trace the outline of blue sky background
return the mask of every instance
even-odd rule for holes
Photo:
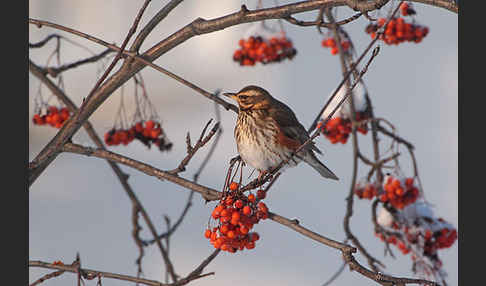
[[[415,4],[418,22],[429,27],[431,33],[419,44],[405,43],[398,46],[381,45],[381,51],[364,77],[377,115],[392,122],[400,135],[415,145],[419,171],[427,200],[434,205],[434,213],[458,227],[458,123],[458,51],[457,15],[444,9]],[[106,161],[72,154],[61,154],[29,189],[29,259],[48,261],[61,260],[70,264],[78,251],[86,268],[136,276],[137,247],[131,237],[131,203]],[[239,39],[252,24],[245,24],[190,39],[156,60],[157,64],[208,90],[236,91],[249,84],[260,85],[292,108],[303,125],[307,127],[342,78],[339,59],[319,44],[323,37],[312,27],[299,27],[284,23],[284,27],[299,53],[294,59],[277,64],[244,68],[231,61]],[[194,281],[193,285],[321,285],[341,266],[341,254],[300,235],[272,221],[265,221],[254,227],[261,237],[255,249],[236,254],[222,253],[206,268],[206,272],[215,271],[216,275]],[[333,239],[342,240],[344,236],[342,222],[345,212],[345,198],[349,191],[352,167],[351,143],[334,145],[320,136],[315,143],[325,154],[319,158],[340,177],[340,181],[323,180],[310,166],[302,165],[287,170],[275,184],[266,202],[270,210],[289,218],[298,218],[302,225]],[[155,149],[149,150],[139,142],[109,149],[163,169],[174,169],[185,155],[185,134],[190,131],[194,142],[207,121],[215,116],[213,103],[190,89],[150,68],[142,71],[150,97],[163,121],[163,127],[175,145],[171,153],[161,153]],[[77,29],[110,42],[121,44],[143,1],[49,1],[30,1],[29,17],[46,20]],[[196,195],[188,215],[172,239],[170,252],[177,273],[184,277],[214,249],[202,235],[214,203],[206,205],[200,196]],[[169,182],[163,182],[123,166],[123,170],[130,175],[130,183],[159,230],[165,230],[163,214],[177,219],[190,192]],[[243,1],[184,1],[150,35],[142,47],[143,51],[198,17],[210,19],[237,11]],[[373,234],[369,201],[356,200],[351,225],[353,232],[373,255],[387,265],[386,272],[398,276],[411,276],[411,258],[395,251],[397,259],[383,256],[384,246]],[[232,132],[237,114],[221,110],[222,137],[216,152],[201,176],[199,183],[221,190],[229,159],[237,154]],[[95,65],[87,65],[64,74],[67,95],[79,105],[97,80]],[[118,90],[89,119],[101,136],[112,126],[121,95]],[[165,267],[158,249],[154,246],[147,248],[143,263],[145,278],[163,280]],[[29,160],[33,159],[57,131],[51,128],[34,126],[31,122],[29,130]],[[449,285],[458,285],[458,243],[439,253],[448,274]],[[360,53],[371,40],[364,30],[368,20],[361,18],[345,26]],[[36,42],[55,31],[98,52],[105,48],[47,27],[40,29],[29,25],[29,42]],[[333,285],[377,285],[376,283],[346,269]],[[67,63],[90,55],[86,52],[65,42],[61,59]],[[198,153],[182,176],[190,179],[207,153],[207,147]],[[53,47],[52,43],[49,49],[30,50],[30,58],[42,66]],[[143,26],[167,1],[157,1],[150,4],[141,22]],[[75,275],[65,274],[44,283],[48,285],[63,285],[75,282]],[[366,154],[371,154],[371,136],[359,135],[360,144]],[[411,175],[411,163],[404,148],[400,160],[403,171]],[[73,137],[73,142],[93,146],[83,129]],[[40,81],[29,74],[30,99],[35,95]],[[29,269],[29,282],[38,279],[46,270]],[[348,8],[339,8],[338,19],[351,15]],[[299,19],[314,20],[314,12],[296,15]],[[126,282],[104,279],[103,285],[120,285]],[[150,234],[143,224],[142,237],[149,238]],[[356,258],[366,266],[366,259],[357,253]],[[132,89],[131,82],[125,91],[127,96]],[[246,2],[249,8],[255,7],[255,2]],[[126,104],[130,105],[131,97],[125,96]],[[28,114],[33,115],[32,99]],[[360,178],[368,169],[361,167]],[[265,7],[274,1],[264,1]],[[381,10],[388,12],[389,4]]]

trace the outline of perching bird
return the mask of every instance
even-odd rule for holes
[[[239,110],[238,117],[234,132],[238,152],[244,162],[248,165],[256,169],[260,172],[260,176],[276,167],[284,160],[290,157],[292,153],[310,137],[306,130],[298,121],[294,113],[288,106],[274,98],[263,88],[251,85],[244,88],[237,93],[224,93],[224,95],[233,99],[238,102]],[[322,154],[312,141],[290,159],[288,164],[293,167],[303,160],[320,173],[323,177],[338,180],[338,177],[321,162],[317,158],[313,151]]]

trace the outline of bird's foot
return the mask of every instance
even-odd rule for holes
[[[234,164],[235,163],[240,160],[241,160],[241,156],[239,155],[235,157],[233,157],[230,161],[230,165]]]
[[[264,178],[269,174],[271,174],[271,168],[270,170],[260,171],[259,171],[260,173],[258,177],[258,182],[264,182],[262,181],[267,178]],[[272,174],[269,178],[271,179],[273,176]]]
[[[269,171],[259,171],[259,175],[257,179],[258,183],[259,182],[263,181],[263,179],[268,172]]]

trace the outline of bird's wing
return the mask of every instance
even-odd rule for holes
[[[278,125],[283,133],[287,137],[285,140],[289,140],[298,141],[299,146],[308,140],[309,136],[305,128],[300,124],[295,115],[293,111],[286,105],[275,99],[275,107],[269,109],[269,114],[271,118],[275,120]],[[322,153],[315,145],[313,141],[303,148],[309,150],[313,150],[321,155]]]

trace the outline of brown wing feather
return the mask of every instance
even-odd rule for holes
[[[299,146],[309,139],[309,136],[306,130],[300,123],[296,117],[294,113],[288,106],[281,102],[273,98],[274,103],[269,110],[269,116],[273,118],[277,123],[284,135],[278,135],[280,136],[284,136],[289,139],[282,139],[289,144],[289,147],[295,145],[297,141],[299,144],[300,142]],[[323,153],[311,142],[304,148],[308,150],[313,150],[321,155]],[[292,142],[291,145],[287,142]],[[293,148],[294,150],[297,148]]]

